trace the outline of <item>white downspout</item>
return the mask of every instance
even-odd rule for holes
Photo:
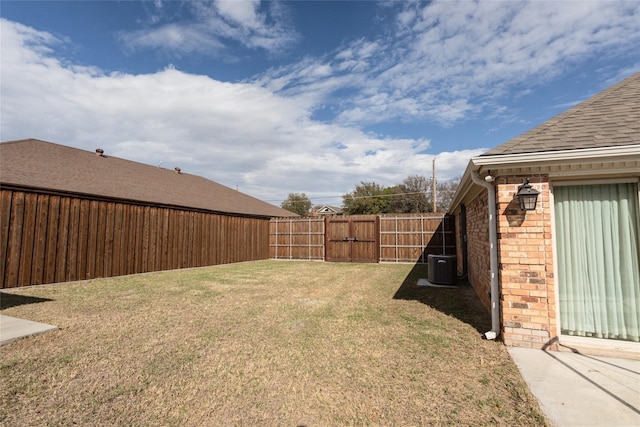
[[[488,192],[489,230],[490,256],[490,275],[491,279],[490,284],[491,311],[492,329],[484,334],[485,338],[491,340],[496,339],[499,334],[501,329],[499,300],[500,296],[498,269],[497,229],[496,218],[496,211],[495,190],[492,184],[493,179],[489,174],[484,180],[480,178],[476,171],[471,171],[471,177],[473,182],[486,188]]]

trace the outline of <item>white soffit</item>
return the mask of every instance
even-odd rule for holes
[[[478,156],[471,159],[472,163],[478,168],[496,168],[500,169],[511,168],[536,167],[542,167],[561,164],[565,165],[578,164],[589,164],[622,163],[626,164],[632,167],[640,161],[640,145],[631,145],[627,146],[623,146],[583,149],[553,151],[529,153],[486,156]]]
[[[623,146],[552,151],[516,154],[484,156],[472,157],[461,179],[461,185],[456,192],[451,208],[451,213],[465,200],[471,199],[481,192],[482,188],[474,184],[469,175],[475,170],[482,178],[489,170],[493,176],[500,175],[544,174],[553,177],[569,177],[574,178],[600,176],[640,175],[640,145]]]

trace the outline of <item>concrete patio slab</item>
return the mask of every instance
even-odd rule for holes
[[[456,289],[460,287],[456,285],[443,285],[430,282],[428,279],[420,278],[422,279],[419,279],[416,285],[419,287],[428,287],[441,288]]]
[[[55,326],[23,319],[16,318],[4,315],[0,315],[0,345],[6,344],[20,338],[41,334],[50,331],[59,329]]]
[[[590,356],[578,353],[549,351],[521,348],[509,348],[509,352],[543,411],[552,425],[557,427],[588,426],[604,426],[619,427],[640,425],[640,361],[605,357]]]

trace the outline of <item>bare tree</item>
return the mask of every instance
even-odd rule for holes
[[[343,196],[343,207],[345,214],[411,213],[425,213],[434,211],[430,201],[433,197],[433,190],[432,179],[417,175],[406,177],[403,183],[392,187],[384,187],[374,182],[362,182],[356,186],[355,190]],[[461,178],[457,177],[450,180],[436,183],[436,203],[438,212],[446,212],[451,204]]]
[[[449,208],[452,202],[458,186],[460,182],[461,178],[459,176],[447,181],[437,183],[437,202],[438,210],[446,212]]]
[[[393,187],[395,195],[389,202],[390,207],[389,211],[395,213],[418,213],[429,212],[430,208],[427,196],[429,192],[429,181],[423,176],[414,175],[405,179],[402,184]]]

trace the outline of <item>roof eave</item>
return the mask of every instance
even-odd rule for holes
[[[634,145],[595,148],[564,150],[540,152],[496,155],[483,155],[471,158],[471,162],[480,167],[491,167],[506,168],[534,163],[539,166],[542,165],[556,163],[584,163],[595,160],[601,161],[624,157],[640,155],[640,144]]]
[[[219,215],[223,215],[241,217],[266,219],[278,217],[278,215],[273,214],[238,210],[234,211],[228,210],[219,210],[201,207],[166,203],[131,199],[113,196],[92,194],[34,186],[13,183],[0,180],[0,189],[29,192],[39,194],[43,194],[100,201],[123,203],[133,205],[148,206],[198,212],[204,212]],[[299,216],[293,212],[291,216]]]
[[[448,212],[451,213],[455,212],[459,206],[467,197],[475,185],[471,179],[471,172],[476,171],[481,167],[473,163],[473,157],[467,165],[466,169],[462,176],[451,204],[449,208]]]
[[[541,152],[495,155],[482,155],[471,158],[463,175],[449,210],[452,213],[456,211],[462,202],[483,190],[470,179],[473,171],[480,173],[484,170],[491,170],[493,175],[498,174],[501,169],[521,168],[529,166],[534,166],[538,168],[544,168],[559,164],[567,165],[586,164],[596,162],[611,162],[623,160],[640,162],[640,145],[616,146],[597,148],[564,150]]]

